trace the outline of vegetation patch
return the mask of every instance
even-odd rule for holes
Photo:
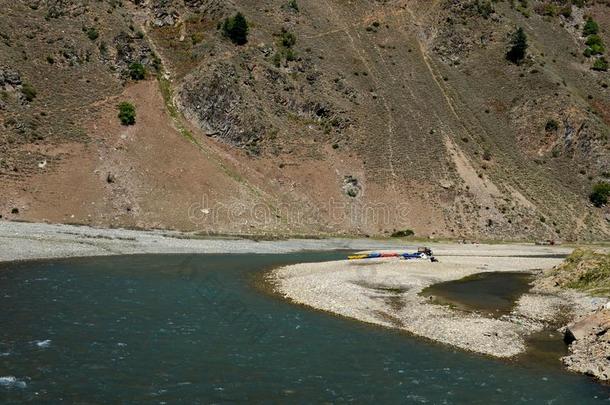
[[[142,80],[145,78],[146,72],[145,67],[140,63],[134,62],[129,65],[129,74],[132,80]]]
[[[511,46],[509,50],[506,55],[506,59],[516,64],[521,64],[524,59],[525,59],[528,46],[527,40],[527,36],[524,31],[520,26],[513,34],[510,42]]]
[[[223,25],[223,31],[224,35],[237,45],[242,45],[246,44],[248,40],[247,38],[249,31],[249,26],[247,21],[244,15],[239,11],[235,16],[226,18]]]
[[[586,39],[585,43],[587,47],[582,54],[587,57],[597,56],[593,62],[592,69],[598,71],[608,71],[608,61],[602,56],[605,51],[605,46],[601,37],[598,35],[599,31],[599,26],[590,16],[587,20],[583,29],[583,35]]]
[[[86,34],[88,38],[92,41],[94,41],[99,37],[99,33],[95,27],[90,27],[88,28],[84,27],[83,30]]]
[[[162,72],[158,76],[159,84],[166,108],[176,127],[179,131],[182,136],[194,144],[200,147],[198,143],[195,139],[193,135],[183,124],[181,120],[182,117],[177,108],[173,102],[173,92],[171,86],[171,84],[168,79],[164,78]]]
[[[407,237],[415,235],[415,233],[414,231],[410,229],[405,229],[407,230],[402,230],[396,231],[391,234],[391,237]]]
[[[295,34],[286,30],[284,27],[278,37],[279,38],[278,42],[279,50],[274,54],[273,58],[273,62],[276,67],[280,66],[283,60],[287,61],[287,62],[296,60],[297,55],[293,48],[297,44],[297,39]]]
[[[586,37],[590,35],[595,35],[599,33],[599,25],[590,17],[589,17],[586,22],[583,28],[583,35]]]
[[[298,4],[296,0],[289,0],[287,4],[287,5],[289,9],[290,10],[294,12],[299,12],[299,8]]]
[[[556,282],[561,287],[576,289],[591,294],[603,296],[610,296],[610,254],[596,253],[590,250],[582,249],[577,249],[571,255],[566,258],[565,262],[551,271],[550,275]]]
[[[603,57],[599,57],[601,58],[596,59],[592,67],[593,70],[600,71],[608,71],[609,65],[608,61]]]
[[[601,207],[607,204],[610,196],[610,183],[600,182],[595,185],[589,197],[590,201],[597,207]]]
[[[37,96],[37,92],[33,86],[31,84],[27,83],[23,83],[21,90],[21,92],[25,98],[28,102],[32,102],[36,97]]]
[[[549,119],[545,125],[545,130],[548,132],[553,132],[557,131],[559,127],[559,123],[554,119]]]
[[[118,117],[120,120],[122,125],[134,125],[136,116],[136,110],[134,105],[128,102],[121,102],[118,106],[119,113]]]

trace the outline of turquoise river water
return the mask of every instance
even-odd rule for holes
[[[559,367],[524,360],[506,361],[478,356],[403,334],[296,306],[260,289],[262,272],[274,266],[297,262],[331,260],[346,256],[343,252],[276,255],[176,255],[112,257],[0,264],[0,403],[80,403],[95,404],[130,403],[185,404],[208,403],[316,403],[321,402],[470,404],[584,404],[609,403],[610,389],[586,377],[566,372]]]

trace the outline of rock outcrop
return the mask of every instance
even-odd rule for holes
[[[593,376],[601,380],[606,381],[610,381],[610,309],[602,308],[591,314],[581,317],[574,322],[568,325],[565,330],[565,341],[570,344],[570,354],[562,358],[563,364],[570,370]]]

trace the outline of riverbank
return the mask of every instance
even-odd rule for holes
[[[288,253],[302,251],[313,251],[383,249],[413,249],[422,242],[395,239],[380,240],[360,238],[294,239],[264,240],[254,240],[236,237],[203,237],[199,234],[160,230],[149,230],[107,229],[84,226],[38,223],[14,222],[0,220],[0,262],[5,261],[96,256],[142,254],[252,253],[271,254]],[[493,245],[493,255],[510,256],[520,249],[515,246],[526,246],[533,254],[546,255],[552,254],[567,255],[573,250],[568,247],[553,247],[506,244]],[[437,252],[449,255],[461,255],[479,251],[483,255],[487,245],[461,245],[452,243],[425,242]]]
[[[563,246],[537,246],[529,244],[463,245],[448,243],[427,243],[442,262],[400,261],[393,259],[304,264],[274,270],[270,278],[279,293],[298,303],[363,321],[407,331],[417,335],[475,352],[501,357],[509,357],[525,351],[525,338],[555,323],[560,315],[567,319],[590,313],[600,302],[577,292],[549,290],[550,286],[538,286],[520,298],[512,312],[497,319],[434,304],[430,299],[419,294],[426,286],[483,272],[505,271],[540,272],[558,264],[574,249]],[[41,224],[0,221],[0,262],[71,257],[143,254],[264,253],[275,254],[303,251],[358,250],[367,249],[412,249],[417,245],[401,240],[341,239],[295,239],[264,241],[220,237],[204,239],[197,235],[168,231],[145,231],[118,229],[99,229],[82,226]]]
[[[149,231],[118,229],[102,229],[85,226],[0,221],[0,262],[20,260],[94,256],[143,254],[252,253],[270,253],[274,254],[295,252],[307,250],[316,251],[326,251],[343,249],[388,248],[405,246],[399,241],[378,241],[366,239],[292,239],[264,241],[225,237],[215,237],[203,238],[196,234],[156,230]]]
[[[485,272],[541,272],[563,263],[560,255],[570,250],[562,247],[523,245],[455,245],[446,250],[436,249],[434,253],[440,262],[377,259],[293,265],[274,270],[269,277],[277,292],[296,303],[366,322],[406,331],[416,335],[473,352],[504,358],[512,357],[525,351],[527,337],[556,323],[559,318],[567,320],[595,309],[601,303],[575,291],[558,291],[554,293],[530,291],[519,298],[510,314],[496,318],[433,303],[430,297],[420,295],[421,291],[432,284],[459,279],[473,274]]]

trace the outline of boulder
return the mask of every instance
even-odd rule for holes
[[[610,380],[610,310],[604,306],[597,311],[583,317],[566,327],[564,338],[570,345],[569,349],[570,354],[562,358],[562,361],[567,368],[571,370],[593,376],[601,380],[606,381]]]
[[[565,332],[564,339],[568,344],[576,340],[581,340],[588,336],[594,336],[592,335],[600,336],[610,329],[610,310],[604,308],[580,319],[568,325]]]
[[[361,190],[361,186],[359,183],[358,179],[350,175],[344,177],[343,184],[342,188],[346,195],[350,197],[354,198],[358,196]]]
[[[21,85],[22,81],[19,72],[15,70],[5,66],[0,66],[0,88],[4,89],[11,88],[15,88]]]

